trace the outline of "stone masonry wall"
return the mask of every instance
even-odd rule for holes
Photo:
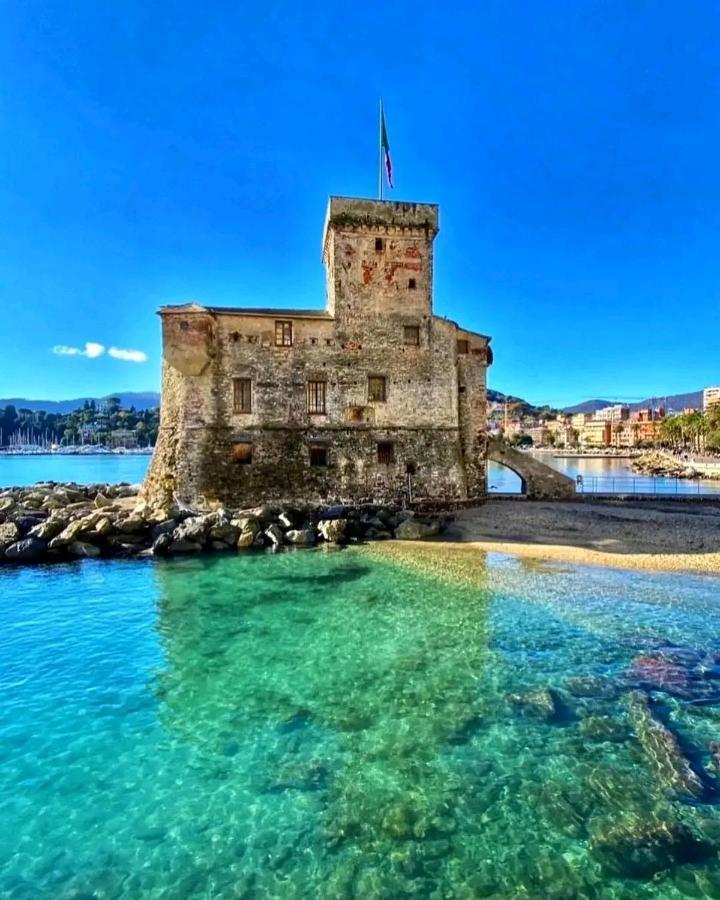
[[[329,277],[328,311],[231,310],[190,305],[162,309],[164,360],[162,417],[158,444],[144,490],[153,501],[164,504],[174,497],[188,503],[221,502],[238,506],[273,500],[402,500],[412,496],[453,500],[485,495],[485,378],[488,338],[461,330],[452,322],[432,315],[432,242],[437,229],[437,208],[430,206],[332,199],[323,249]],[[237,378],[252,379],[252,412],[233,410],[233,380]],[[312,414],[307,411],[306,382],[326,382],[326,414]],[[292,321],[293,339],[291,347],[275,346],[275,320]],[[385,377],[386,400],[374,402],[368,395],[368,376]],[[327,466],[310,465],[310,447],[325,447]],[[378,442],[393,443],[393,460],[379,462]],[[238,462],[236,447],[252,445],[252,463]],[[468,342],[460,352],[458,340]]]

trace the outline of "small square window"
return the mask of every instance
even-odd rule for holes
[[[291,321],[279,320],[275,322],[275,346],[290,347],[293,343],[293,326]]]
[[[386,399],[386,378],[383,376],[368,376],[368,402],[384,402]]]
[[[234,462],[243,465],[249,465],[252,463],[253,451],[253,444],[249,442],[238,442],[233,445],[232,455]]]
[[[461,355],[466,355],[469,351],[469,344],[468,340],[459,339],[457,342],[457,353]]]
[[[420,330],[419,326],[404,326],[403,334],[404,340],[404,344],[410,346],[419,346],[420,342]]]
[[[378,252],[382,252],[383,248],[383,242],[382,238],[376,238],[375,241],[375,251]]]
[[[235,378],[233,381],[233,413],[252,413],[252,380],[249,378]]]
[[[309,456],[310,466],[315,467],[323,467],[327,466],[327,448],[323,446],[311,446],[309,449]]]
[[[408,287],[411,291],[416,289],[416,279],[414,278],[410,278],[408,282]]]
[[[394,444],[391,442],[378,442],[377,447],[377,460],[379,464],[392,464],[395,460]]]
[[[307,412],[313,414],[326,414],[326,381],[307,381],[306,388]]]

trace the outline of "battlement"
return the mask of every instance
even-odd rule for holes
[[[423,232],[433,239],[439,230],[439,208],[437,204],[403,202],[331,196],[328,203],[323,234],[323,258],[327,255],[328,239],[330,230],[390,233],[408,231],[417,233]]]

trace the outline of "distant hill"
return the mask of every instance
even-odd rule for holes
[[[703,390],[673,395],[659,395],[637,402],[626,404],[632,410],[636,410],[651,407],[663,406],[668,410],[680,411],[686,408],[702,408],[703,398]],[[568,414],[583,413],[591,413],[608,406],[614,405],[617,401],[598,399],[592,399],[561,410]]]
[[[12,404],[17,409],[28,409],[34,411],[43,411],[63,414],[71,412],[82,407],[86,401],[94,400],[98,403],[110,397],[117,397],[120,401],[122,408],[127,409],[132,405],[138,410],[160,407],[160,396],[158,392],[148,391],[150,392],[120,392],[113,394],[109,394],[102,398],[94,397],[85,397],[59,401],[45,400],[32,400],[24,398],[16,398],[0,399],[0,409]]]
[[[589,413],[593,413],[600,409],[613,405],[612,401],[599,399],[592,399],[580,403],[573,406],[564,408],[562,412],[570,414]]]

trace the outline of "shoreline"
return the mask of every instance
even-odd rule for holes
[[[513,503],[500,500],[490,501],[483,506],[458,512],[444,535],[446,548],[450,551],[455,547],[475,547],[478,551],[507,553],[522,557],[634,570],[720,574],[720,503],[699,504],[676,499],[669,501],[598,498],[575,502],[541,502]]]
[[[471,548],[479,552],[507,554],[523,558],[629,570],[715,575],[720,576],[720,552],[696,554],[618,554],[562,544],[539,544],[535,543],[464,540],[435,541],[435,545],[441,544],[451,552]]]

